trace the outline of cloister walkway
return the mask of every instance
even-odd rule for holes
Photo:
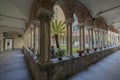
[[[120,80],[120,51],[115,52],[114,54],[112,54],[101,61],[97,63],[94,65],[93,65],[84,71],[81,72],[68,79],[69,80]]]
[[[29,72],[27,68],[27,66],[24,59],[24,54],[21,54],[23,53],[19,50],[13,50],[9,51],[5,51],[0,54],[0,80],[32,80],[30,76]]]

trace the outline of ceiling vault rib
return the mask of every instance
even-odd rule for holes
[[[120,29],[120,27],[116,28],[119,29]]]
[[[114,21],[116,22],[112,22],[112,24],[116,23],[120,23],[120,21]]]
[[[20,20],[21,20],[27,23],[27,20],[25,19],[14,17],[6,15],[0,14],[0,16],[2,16],[15,19]]]
[[[0,25],[0,27],[5,27],[12,28],[21,29],[25,29],[23,28],[19,28],[10,26],[6,26]]]
[[[119,7],[120,7],[120,5],[113,7],[109,9],[102,11],[98,13],[97,14],[96,16],[106,12],[110,11]]]

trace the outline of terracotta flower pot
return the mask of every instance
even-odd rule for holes
[[[89,53],[90,49],[86,49],[86,52]]]
[[[97,51],[97,48],[94,48],[94,51]]]
[[[62,57],[59,57],[58,60],[62,60]]]
[[[106,46],[103,47],[106,48]]]
[[[85,52],[82,50],[78,50],[77,52],[79,55],[80,57],[82,54],[83,53]]]
[[[100,47],[100,50],[102,50],[102,47]]]

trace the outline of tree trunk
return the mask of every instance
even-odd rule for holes
[[[55,34],[56,46],[58,48],[60,48],[58,38],[58,34]]]

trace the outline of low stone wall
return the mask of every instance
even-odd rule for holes
[[[35,54],[26,47],[24,47],[23,50],[24,56],[25,54],[25,59],[29,68],[30,71],[33,79],[36,80],[40,80],[39,77],[39,72],[40,74],[39,69],[39,67],[37,65],[37,59]]]
[[[80,57],[78,56],[74,58],[71,59],[69,58],[65,60],[61,61],[55,61],[54,63],[54,59],[52,63],[42,65],[37,63],[37,60],[34,59],[33,54],[31,54],[29,50],[24,49],[24,51],[26,58],[27,61],[31,71],[33,74],[34,79],[37,80],[65,80],[71,76],[81,71],[82,70],[86,69],[87,67],[99,61],[105,57],[111,54],[112,53],[113,53],[119,49],[119,47],[116,47],[112,48],[96,52],[90,54],[86,56],[80,56]],[[55,60],[57,60],[56,58]]]

